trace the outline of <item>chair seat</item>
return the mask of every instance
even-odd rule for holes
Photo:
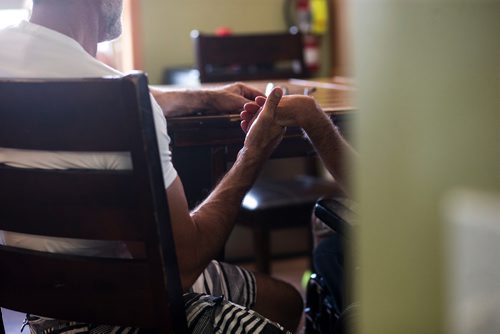
[[[312,212],[315,203],[318,199],[339,192],[335,182],[310,176],[299,176],[288,180],[268,180],[256,182],[244,198],[237,223],[252,230],[258,272],[270,273],[271,248],[270,241],[270,231],[274,230],[295,227],[303,227],[308,230],[304,235],[308,243],[308,252],[312,251],[312,240],[310,230],[310,224]]]
[[[246,211],[257,211],[270,210],[280,208],[290,208],[302,205],[313,205],[319,198],[329,195],[336,190],[335,182],[305,175],[301,175],[289,180],[275,180],[257,181],[251,189],[246,195],[242,203],[242,209]]]

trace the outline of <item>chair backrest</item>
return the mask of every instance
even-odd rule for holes
[[[299,33],[295,34],[287,33],[236,34],[225,36],[205,35],[194,29],[191,34],[195,50],[196,65],[199,71],[201,83],[246,80],[255,80],[278,79],[297,77],[301,78],[307,76],[307,69],[304,62],[303,45],[302,37]]]
[[[0,147],[8,148],[53,151],[91,151],[108,152],[125,151],[130,152],[133,170],[57,170],[16,168],[0,165],[0,230],[48,236],[97,240],[123,240],[143,245],[145,256],[131,259],[94,257],[41,252],[0,245],[0,306],[10,309],[60,319],[66,319],[91,323],[150,328],[162,333],[172,332],[183,333],[187,331],[180,280],[159,156],[147,79],[144,74],[135,74],[126,77],[74,80],[0,80]]]

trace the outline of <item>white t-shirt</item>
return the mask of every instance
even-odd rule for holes
[[[79,43],[65,35],[39,25],[23,22],[17,26],[9,27],[0,31],[0,77],[7,78],[91,78],[107,76],[119,76],[123,74],[103,64],[87,53]],[[86,153],[21,150],[0,147],[0,163],[22,168],[66,169],[133,169],[129,152],[90,152]],[[62,253],[73,253],[96,256],[128,256],[128,252],[123,243],[112,243],[100,241],[86,241],[58,238],[44,238],[36,236],[0,231],[0,243],[25,248]],[[167,133],[166,120],[158,103],[151,97],[155,125],[159,148],[165,186],[171,185],[177,175],[171,161],[171,153],[169,149],[170,138]]]

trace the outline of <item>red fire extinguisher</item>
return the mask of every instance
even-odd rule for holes
[[[310,34],[304,34],[304,61],[308,69],[309,73],[313,73],[317,72],[320,68],[320,60],[321,56],[320,51],[320,37],[316,35]]]

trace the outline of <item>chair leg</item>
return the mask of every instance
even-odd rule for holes
[[[315,271],[314,264],[314,238],[312,228],[312,226],[307,226],[307,231],[305,232],[307,236],[307,253],[309,264],[309,268],[311,271]]]
[[[262,273],[269,274],[271,270],[270,259],[271,256],[270,251],[270,231],[267,227],[258,226],[253,228],[254,249],[256,258],[257,271]]]
[[[0,334],[5,334],[5,331],[3,319],[1,307],[0,310]]]

